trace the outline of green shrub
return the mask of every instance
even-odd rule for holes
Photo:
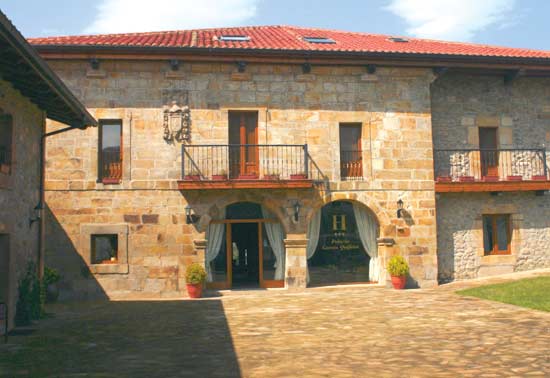
[[[19,287],[18,298],[16,306],[15,320],[16,326],[25,326],[30,325],[32,320],[41,318],[44,314],[43,306],[45,298],[43,287],[38,280],[36,266],[34,263],[30,262],[27,266],[27,271],[19,283]]]
[[[58,282],[61,278],[60,274],[55,269],[47,267],[45,267],[44,270],[43,283],[46,287],[51,284]]]
[[[403,257],[401,256],[393,256],[389,261],[387,265],[387,270],[390,274],[392,276],[403,276],[407,275],[409,271],[409,267],[407,263]]]
[[[194,264],[189,265],[186,270],[186,282],[189,284],[201,284],[205,282],[206,278],[206,273],[203,267],[196,263],[192,263]]]

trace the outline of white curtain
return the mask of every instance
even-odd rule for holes
[[[284,231],[280,223],[275,223],[265,222],[264,224],[268,238],[270,244],[276,259],[274,266],[275,270],[275,280],[283,280],[285,272],[284,271],[285,256],[284,235]],[[266,219],[270,219],[274,218],[267,209],[262,206],[262,216]]]
[[[353,203],[353,210],[359,234],[363,247],[370,258],[369,269],[369,281],[379,282],[379,269],[380,271],[377,246],[378,224],[376,220],[372,214],[359,204]]]
[[[310,222],[308,226],[307,235],[308,240],[306,250],[306,255],[308,260],[313,256],[316,250],[318,244],[319,238],[321,218],[321,214],[322,212],[320,208],[318,211],[316,211]],[[309,267],[307,273],[307,282],[309,283],[310,279],[309,272]]]
[[[206,260],[206,264],[207,282],[212,282],[213,280],[212,269],[211,265],[212,263],[218,255],[223,242],[224,237],[225,225],[224,223],[210,223],[207,228],[206,232],[206,236],[207,242],[205,254]],[[221,215],[221,219],[225,219],[225,208]]]

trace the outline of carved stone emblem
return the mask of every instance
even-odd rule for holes
[[[164,139],[169,142],[190,142],[190,127],[191,121],[190,114],[190,110],[188,106],[179,107],[175,101],[173,101],[171,106],[164,107],[164,120],[163,124],[164,130]]]

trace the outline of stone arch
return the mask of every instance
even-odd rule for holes
[[[201,219],[201,231],[205,232],[207,227],[211,220],[215,218],[220,210],[234,204],[242,202],[249,202],[257,204],[266,208],[278,219],[282,226],[286,235],[289,229],[289,224],[285,221],[286,217],[281,208],[275,201],[256,195],[240,195],[234,198],[226,197],[222,198],[216,203],[210,206],[204,218],[207,218],[203,223]]]
[[[320,211],[325,205],[335,201],[345,201],[358,203],[368,209],[375,217],[380,228],[380,232],[379,237],[384,237],[384,229],[383,225],[387,225],[391,223],[391,219],[386,210],[382,209],[376,201],[365,193],[329,193],[321,198],[320,201],[313,204],[306,218],[306,225],[308,225],[316,211]]]

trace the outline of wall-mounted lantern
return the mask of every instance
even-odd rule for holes
[[[403,203],[402,199],[399,199],[397,202],[397,218],[402,218],[403,206],[404,203]]]
[[[296,222],[298,222],[299,218],[299,214],[301,206],[301,204],[297,201],[296,201],[293,206],[294,211],[294,215],[293,215],[295,223]]]
[[[36,222],[40,221],[41,217],[41,213],[42,207],[40,202],[36,207],[34,207],[32,215],[29,219],[29,228],[33,226],[31,225],[35,222]]]
[[[188,204],[185,208],[186,219],[186,223],[189,224],[193,224],[197,222],[199,218],[197,215],[192,213],[192,210],[190,206]]]
[[[93,70],[98,70],[100,66],[100,62],[99,59],[95,58],[91,58],[90,61],[90,65]]]
[[[236,63],[238,72],[240,73],[244,73],[246,69],[247,63],[244,61],[240,61]]]
[[[170,59],[169,62],[170,66],[172,71],[178,71],[180,63],[181,62],[177,59]]]

